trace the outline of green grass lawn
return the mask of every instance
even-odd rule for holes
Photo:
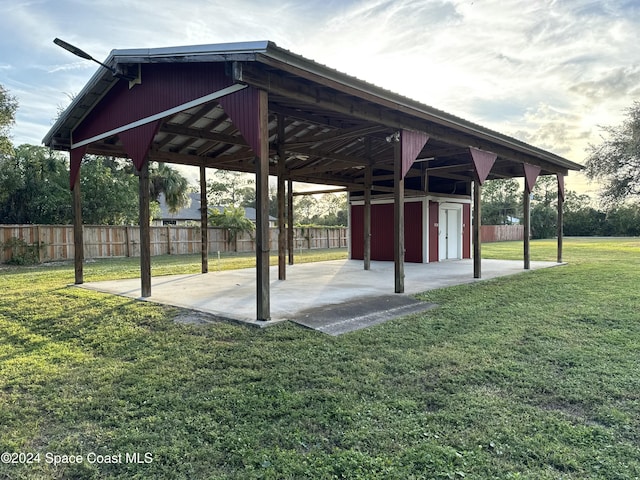
[[[425,293],[420,297],[439,304],[438,308],[335,338],[288,323],[263,330],[225,323],[196,326],[173,323],[177,310],[71,287],[73,266],[3,268],[0,273],[0,452],[38,453],[28,465],[0,463],[0,479],[166,478],[171,479],[334,479],[487,479],[631,479],[640,477],[640,239],[565,239],[565,259],[570,265]],[[85,281],[137,276],[136,259],[92,262],[85,267]],[[153,258],[154,274],[199,272],[199,257]],[[484,258],[522,258],[522,243],[484,244]],[[531,248],[533,260],[555,260],[555,241],[534,241]],[[239,256],[221,259],[220,268],[251,266],[252,258]],[[52,465],[53,455],[81,455],[82,463]],[[325,251],[308,260],[330,257]]]

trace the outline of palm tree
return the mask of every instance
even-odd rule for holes
[[[150,188],[150,194],[151,198],[157,201],[161,193],[164,193],[166,203],[171,213],[175,213],[182,208],[189,206],[190,202],[188,180],[184,177],[175,169],[161,162],[155,163],[149,164]]]
[[[222,212],[215,208],[209,209],[209,225],[220,227],[227,230],[228,235],[227,240],[228,245],[234,243],[234,251],[237,251],[237,239],[239,234],[247,233],[251,234],[255,229],[255,224],[246,217],[244,207],[229,206],[224,208]]]

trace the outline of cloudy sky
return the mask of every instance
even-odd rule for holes
[[[303,0],[297,1],[233,0],[0,0],[0,83],[18,99],[20,107],[13,133],[14,144],[40,144],[61,107],[68,105],[70,95],[77,94],[99,66],[73,56],[52,43],[57,36],[104,60],[112,49],[171,46],[261,40],[272,40],[279,46],[349,74],[553,152],[582,164],[588,143],[599,143],[602,125],[618,125],[633,102],[640,99],[640,0]],[[587,184],[580,175],[569,176],[567,188],[595,194],[597,186]]]

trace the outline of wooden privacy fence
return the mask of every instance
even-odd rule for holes
[[[485,243],[505,241],[513,241],[524,240],[524,225],[481,225],[481,242]]]
[[[73,225],[0,225],[0,244],[4,246],[19,243],[23,245],[40,245],[39,254],[39,261],[55,261],[70,260],[74,258]],[[88,226],[83,226],[84,254],[86,259],[117,257],[136,257],[140,255],[140,234],[138,226]],[[182,254],[196,254],[201,252],[201,227],[164,226],[158,227],[151,226],[151,255]],[[348,228],[294,228],[294,250],[347,247],[348,242]],[[209,252],[248,252],[256,250],[252,234],[239,234],[235,242],[230,242],[228,230],[216,227],[208,227],[208,240]],[[278,228],[270,228],[270,250],[277,251]],[[8,262],[14,253],[11,247],[0,250],[0,262]]]

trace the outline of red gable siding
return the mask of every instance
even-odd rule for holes
[[[129,89],[127,81],[119,80],[73,132],[73,143],[78,142],[142,119],[204,96],[231,85],[233,80],[225,75],[224,64],[187,63],[183,64],[150,64],[142,65],[142,83]]]

